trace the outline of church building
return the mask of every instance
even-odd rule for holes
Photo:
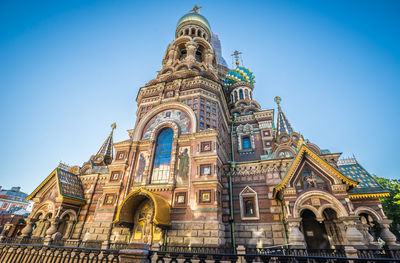
[[[278,245],[322,249],[345,245],[364,247],[376,245],[379,237],[389,245],[396,245],[396,237],[389,230],[390,221],[384,214],[379,198],[390,194],[354,158],[340,159],[340,153],[333,153],[316,145],[296,131],[284,112],[284,106],[280,97],[269,98],[277,103],[277,109],[263,109],[252,92],[256,87],[254,74],[238,62],[240,52],[235,52],[236,68],[229,69],[221,53],[221,44],[207,19],[196,8],[179,19],[176,27],[175,38],[167,47],[158,76],[139,89],[136,99],[137,105],[136,122],[124,141],[113,142],[114,123],[109,135],[96,153],[81,165],[70,166],[60,163],[27,198],[35,203],[22,233],[24,237],[42,238],[48,241],[55,239],[97,241],[108,243],[146,243],[150,245],[231,246],[269,247]]]

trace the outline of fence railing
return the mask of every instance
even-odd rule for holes
[[[203,263],[208,262],[223,263],[282,262],[321,262],[338,263],[361,262],[400,262],[400,250],[395,250],[386,248],[382,249],[361,249],[357,251],[357,255],[353,254],[355,258],[345,256],[349,249],[343,247],[331,250],[322,250],[296,249],[284,247],[264,248],[246,248],[242,247],[236,251],[229,247],[219,247],[171,246],[161,246],[156,250],[149,250],[148,246],[144,244],[136,244],[114,243],[110,244],[110,249],[101,249],[87,246],[99,246],[102,242],[60,241],[55,241],[52,245],[22,244],[28,239],[21,239],[9,238],[0,243],[0,263],[34,263],[38,262],[53,263],[101,263],[122,263],[129,262],[133,258],[140,259],[140,262],[169,263]],[[12,243],[12,241],[18,241],[18,243]],[[63,245],[54,245],[63,243]]]
[[[240,262],[245,262],[249,263],[258,262],[288,262],[292,263],[296,262],[331,263],[368,262],[372,263],[375,262],[400,262],[400,259],[386,258],[352,258],[333,256],[302,255],[286,254],[287,255],[279,254],[244,254],[200,253],[191,252],[161,251],[150,251],[149,258],[149,262],[163,263],[167,262],[172,263],[182,262],[187,263],[198,263],[213,262],[217,263],[224,262],[229,262],[233,263]]]
[[[387,258],[400,259],[400,250],[393,249],[389,249],[384,247],[385,248],[377,249],[359,249],[357,250],[357,254],[359,258]]]
[[[120,263],[118,250],[107,250],[91,248],[65,247],[57,246],[49,246],[30,244],[4,244],[0,246],[0,262],[5,263],[31,263],[42,262],[51,263],[55,262],[74,263],[84,263],[88,262],[97,263]]]
[[[102,245],[102,242],[100,241],[92,241],[68,240],[53,240],[51,243],[51,245],[60,246],[79,247],[90,248],[96,248],[100,249]]]
[[[305,249],[293,248],[289,248],[285,246],[280,246],[282,247],[263,248],[259,248],[247,247],[246,250],[246,254],[251,254],[274,255],[278,254],[283,255],[306,256],[323,256],[342,257],[346,257],[346,255],[344,247],[339,247],[335,249]]]

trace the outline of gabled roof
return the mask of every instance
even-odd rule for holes
[[[297,153],[282,179],[281,183],[277,185],[274,189],[274,198],[276,197],[277,193],[285,187],[289,180],[294,175],[302,160],[307,156],[307,158],[312,160],[318,164],[322,168],[330,174],[337,177],[345,183],[353,187],[357,186],[358,182],[353,179],[346,176],[333,167],[314,152],[304,144],[299,145]]]
[[[59,197],[60,197],[66,202],[77,204],[83,204],[87,201],[84,198],[84,194],[82,185],[80,180],[77,175],[62,169],[59,166],[51,172],[49,176],[25,199],[29,200],[33,199],[52,179],[56,180],[56,184],[58,192]]]
[[[349,197],[353,199],[361,198],[376,197],[380,197],[389,196],[390,192],[384,188],[357,162],[355,158],[351,158],[344,161],[339,161],[338,166],[339,164],[339,171],[348,177],[360,183],[357,186],[349,191]]]

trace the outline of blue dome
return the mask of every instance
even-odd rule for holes
[[[205,25],[207,29],[211,32],[211,27],[208,21],[205,17],[200,14],[196,13],[188,13],[180,18],[177,24],[177,28],[178,27],[183,23],[189,21],[196,21],[201,23]]]
[[[231,85],[237,82],[247,82],[253,85],[254,85],[255,81],[255,78],[252,72],[248,69],[244,67],[239,67],[239,66],[235,68],[237,69],[231,69],[233,70],[229,71],[226,77],[225,82],[226,85]]]

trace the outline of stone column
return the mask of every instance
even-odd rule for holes
[[[364,246],[362,233],[356,228],[356,223],[359,219],[358,216],[348,216],[346,217],[342,217],[340,218],[344,223],[346,227],[346,233],[345,231],[346,238],[348,242],[348,245],[355,246]]]
[[[20,236],[23,238],[30,237],[31,234],[33,229],[34,219],[30,218],[26,218],[26,225],[21,231],[22,235]]]
[[[187,50],[187,55],[185,61],[189,63],[191,65],[195,60],[195,55],[198,45],[197,43],[192,40],[189,40],[185,45],[185,46]]]
[[[392,222],[392,220],[379,220],[378,222],[382,229],[381,228],[380,237],[381,237],[384,242],[385,240],[386,245],[393,246],[398,246],[400,245],[396,243],[396,237],[389,229],[390,225]]]
[[[120,255],[121,263],[143,263],[148,262],[149,248],[150,248],[148,244],[142,243],[133,243],[131,244],[130,244],[128,249],[126,249],[120,250]]]
[[[304,235],[299,229],[301,220],[303,220],[300,218],[289,218],[291,219],[287,219],[289,236],[288,239],[289,245],[292,246],[298,247],[305,248],[305,244]]]
[[[45,245],[49,245],[51,243],[52,239],[52,235],[56,233],[57,232],[58,220],[54,219],[49,219],[50,223],[50,227],[46,230],[46,234],[44,242]]]
[[[213,67],[212,62],[214,57],[213,53],[211,49],[207,49],[205,53],[205,63],[207,66],[212,68]]]
[[[364,240],[366,245],[375,245],[374,243],[374,239],[372,235],[369,232],[369,225],[367,224],[362,224],[362,226],[361,227],[364,234]]]

